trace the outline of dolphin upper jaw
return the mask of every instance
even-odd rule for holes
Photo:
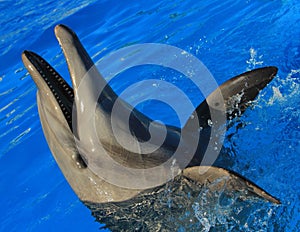
[[[64,52],[71,78],[75,92],[78,88],[81,80],[88,71],[93,65],[93,63],[89,56],[78,41],[76,34],[68,28],[63,25],[57,25],[55,28],[55,34],[63,51]]]

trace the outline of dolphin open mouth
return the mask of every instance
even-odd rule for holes
[[[30,62],[35,68],[43,79],[51,91],[57,102],[66,119],[71,130],[72,130],[72,110],[74,99],[74,92],[72,88],[50,64],[40,56],[30,51],[24,51],[23,54]]]
[[[73,133],[72,122],[72,111],[74,100],[74,92],[72,88],[53,67],[44,59],[40,56],[33,52],[29,51],[24,51],[22,55],[23,60],[26,64],[29,69],[36,69],[31,74],[40,92],[44,90],[45,84],[51,92],[53,96],[58,104],[62,113],[63,113],[64,117],[67,122],[70,129]],[[87,168],[86,163],[81,155],[77,152],[73,157],[78,167],[83,168]]]

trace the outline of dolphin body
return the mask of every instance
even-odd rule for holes
[[[29,72],[37,87],[37,104],[43,131],[51,151],[56,161],[68,182],[78,196],[92,211],[99,220],[105,219],[109,213],[101,211],[108,204],[108,209],[112,209],[112,205],[118,205],[117,209],[128,207],[132,202],[141,203],[161,192],[165,185],[153,187],[149,189],[129,188],[115,185],[98,176],[90,167],[92,162],[76,145],[76,139],[81,140],[89,131],[74,131],[72,111],[74,102],[80,82],[84,76],[94,65],[92,60],[82,45],[74,32],[64,25],[57,25],[54,30],[65,56],[72,81],[73,88],[58,74],[56,70],[41,57],[33,52],[25,51],[21,54],[23,62]],[[238,191],[245,190],[250,195],[255,195],[278,205],[280,201],[247,179],[231,171],[217,167],[206,167],[200,166],[203,155],[203,151],[207,149],[211,128],[207,122],[211,117],[209,104],[214,102],[216,91],[221,91],[224,101],[227,119],[238,117],[244,112],[251,101],[255,99],[259,92],[273,79],[277,72],[277,67],[265,67],[244,73],[229,80],[223,84],[196,108],[192,115],[197,116],[199,125],[203,130],[199,132],[199,128],[192,128],[191,124],[192,116],[183,128],[178,128],[174,126],[166,126],[167,131],[165,141],[157,150],[150,154],[137,154],[123,148],[114,138],[110,122],[112,107],[118,98],[116,94],[97,70],[92,72],[105,87],[99,97],[96,112],[96,128],[99,135],[99,139],[113,159],[125,166],[133,168],[149,168],[160,164],[170,158],[178,146],[180,135],[185,129],[192,138],[195,133],[200,133],[199,139],[199,143],[192,160],[181,172],[176,174],[168,183],[175,182],[185,184],[195,184],[200,187],[206,183],[212,183],[222,178],[226,178],[227,188],[231,191]],[[149,141],[149,124],[159,134],[163,127],[125,102],[121,100],[122,110],[131,112],[129,125],[131,134],[140,141]],[[238,101],[232,102],[233,96],[243,93]],[[109,226],[113,226],[117,222],[109,222],[104,221]],[[202,168],[206,168],[204,174],[199,174]],[[120,116],[120,124],[125,123]],[[185,191],[180,186],[178,191]]]

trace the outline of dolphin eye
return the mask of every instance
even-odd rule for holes
[[[75,161],[78,167],[78,168],[82,169],[80,168],[86,168],[87,166],[87,160],[82,156],[78,153],[72,156],[72,157]]]

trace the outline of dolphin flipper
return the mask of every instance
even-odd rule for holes
[[[194,120],[197,120],[201,128],[197,150],[193,158],[188,166],[209,165],[205,160],[203,164],[203,158],[213,134],[217,133],[223,125],[218,122],[219,121],[226,123],[226,119],[229,120],[240,117],[251,103],[257,96],[260,91],[276,76],[278,69],[275,67],[270,66],[270,67],[259,68],[244,73],[230,79],[224,83],[207,97],[196,109],[192,114],[182,129],[185,133],[193,135],[194,134],[199,133],[199,130],[193,126],[195,124]]]
[[[199,118],[199,125],[205,128],[208,126],[208,121],[211,120],[211,111],[217,114],[218,109],[221,102],[219,98],[220,96],[219,92],[221,92],[223,98],[222,100],[225,105],[226,114],[226,118],[229,120],[240,116],[244,113],[248,106],[250,106],[252,101],[256,98],[259,93],[276,75],[278,70],[277,67],[270,66],[256,69],[246,72],[230,79],[224,83],[216,90],[209,95],[196,109],[192,114],[192,115],[185,125],[184,128],[190,131],[194,129],[190,126],[192,120],[195,118]],[[219,112],[220,114],[224,112]]]
[[[240,175],[234,172],[222,168],[210,166],[211,167],[200,166],[190,167],[183,170],[183,176],[184,176],[200,184],[200,185],[204,185],[208,183],[215,183],[214,188],[215,190],[219,190],[225,187],[227,190],[244,191],[246,190],[249,194],[253,194],[261,197],[267,200],[276,204],[280,204],[280,201],[274,197],[252,182],[246,179]]]

